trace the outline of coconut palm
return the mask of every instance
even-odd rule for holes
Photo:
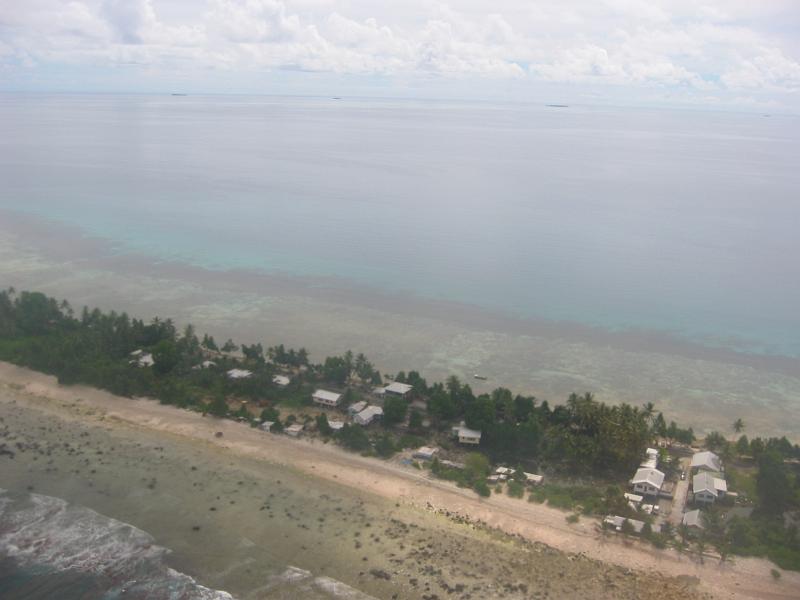
[[[743,420],[741,418],[737,418],[734,422],[732,426],[733,430],[737,433],[741,433],[744,429],[745,428],[745,424]]]

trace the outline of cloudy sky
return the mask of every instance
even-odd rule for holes
[[[800,0],[545,0],[247,0],[0,0],[0,90],[117,91],[150,92],[217,92],[432,97],[585,103],[665,104],[800,111]]]

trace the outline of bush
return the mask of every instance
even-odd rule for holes
[[[491,494],[490,488],[486,482],[482,480],[478,480],[480,481],[475,482],[473,486],[474,491],[481,497],[489,497]]]
[[[396,451],[396,447],[391,438],[387,433],[378,438],[375,444],[376,453],[383,458],[390,458]]]
[[[523,484],[514,480],[508,481],[507,490],[507,494],[512,497],[518,498],[522,498],[525,490]]]
[[[370,442],[368,436],[362,427],[353,425],[345,424],[337,436],[340,443],[347,448],[357,451],[362,451],[368,449],[370,446]]]
[[[569,515],[566,517],[566,522],[570,524],[574,524],[579,522],[580,518],[580,516],[578,513],[574,513]]]

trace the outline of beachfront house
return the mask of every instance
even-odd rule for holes
[[[696,473],[701,471],[716,472],[722,472],[722,464],[718,455],[710,451],[704,451],[702,452],[698,452],[693,455],[691,463],[691,469]]]
[[[291,381],[290,378],[284,375],[275,375],[272,380],[272,382],[280,387],[285,387],[289,385]]]
[[[272,427],[273,426],[275,422],[273,421],[264,421],[259,425],[260,429],[266,432],[270,432]]]
[[[682,520],[682,524],[686,526],[691,529],[698,530],[703,529],[704,527],[702,519],[702,512],[698,509],[694,509],[683,514]]]
[[[658,496],[664,483],[665,473],[653,468],[639,468],[630,483],[632,484],[634,492],[645,496]]]
[[[693,476],[692,483],[693,498],[696,503],[709,505],[714,503],[719,499],[724,497],[727,492],[727,485],[725,480],[714,476],[713,474],[705,471],[702,471]]]
[[[227,376],[231,379],[244,379],[252,377],[252,372],[248,370],[244,369],[232,369],[227,372]]]
[[[527,484],[532,485],[538,485],[543,483],[543,475],[529,473],[523,471],[524,476]]]
[[[334,420],[328,420],[328,424],[332,431],[339,431],[343,428],[345,424],[344,421]]]
[[[154,360],[152,354],[143,352],[145,351],[140,349],[130,353],[132,354],[129,355],[133,358],[128,362],[138,367],[152,367],[154,364]]]
[[[479,431],[467,428],[463,421],[460,425],[452,428],[452,434],[458,439],[459,443],[471,445],[476,445],[480,444],[482,433]]]
[[[404,398],[412,391],[413,387],[407,384],[397,382],[393,382],[384,388],[386,395]]]
[[[348,407],[347,411],[350,416],[353,416],[358,413],[362,411],[367,407],[368,403],[365,401],[359,401],[352,404]]]
[[[412,457],[423,460],[432,460],[439,450],[438,448],[424,446],[419,448],[413,452]]]
[[[355,423],[363,426],[367,426],[375,420],[383,416],[383,408],[372,405],[367,407],[353,417]]]
[[[298,437],[304,428],[303,424],[299,423],[294,423],[283,430],[288,435],[292,437]]]
[[[341,394],[321,389],[317,389],[312,395],[312,401],[323,406],[336,407],[340,403],[342,395]]]
[[[628,519],[620,516],[610,515],[604,518],[603,523],[606,526],[613,529],[618,532],[622,532],[623,524],[627,521],[635,533],[640,533],[644,526],[644,522],[633,519]]]
[[[646,468],[656,469],[658,465],[658,461],[659,455],[658,450],[653,448],[647,448],[645,454],[645,458],[639,467]]]

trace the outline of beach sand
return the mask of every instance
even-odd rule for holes
[[[61,387],[50,377],[0,362],[0,405],[6,442],[23,448],[13,460],[1,456],[0,471],[5,488],[35,486],[35,491],[77,502],[151,532],[160,544],[174,549],[175,568],[196,577],[203,585],[257,599],[269,577],[289,565],[332,577],[378,598],[471,597],[687,598],[708,593],[721,598],[800,598],[800,574],[784,572],[779,582],[772,579],[768,561],[738,557],[724,564],[707,557],[702,565],[697,558],[600,533],[591,519],[569,526],[562,511],[500,495],[485,499],[408,467],[344,452],[333,445],[270,435],[236,422],[219,420],[142,399],[127,399],[82,386]]]
[[[739,354],[730,350],[708,348],[647,331],[610,332],[572,324],[512,319],[456,303],[430,301],[407,295],[389,295],[328,280],[314,280],[240,271],[214,271],[177,262],[152,260],[119,253],[105,241],[84,238],[78,232],[8,212],[0,214],[0,280],[19,289],[38,290],[68,300],[78,309],[85,305],[120,311],[148,320],[153,317],[172,318],[180,326],[189,322],[220,340],[232,337],[238,342],[308,348],[314,362],[349,349],[364,353],[383,373],[417,369],[432,382],[456,374],[480,393],[502,386],[555,403],[562,403],[570,393],[592,391],[599,400],[613,403],[625,401],[638,406],[652,401],[667,419],[693,427],[698,436],[715,429],[732,436],[731,425],[736,418],[744,419],[748,436],[787,436],[796,442],[800,426],[800,359]],[[488,376],[486,382],[473,379],[474,372]]]

